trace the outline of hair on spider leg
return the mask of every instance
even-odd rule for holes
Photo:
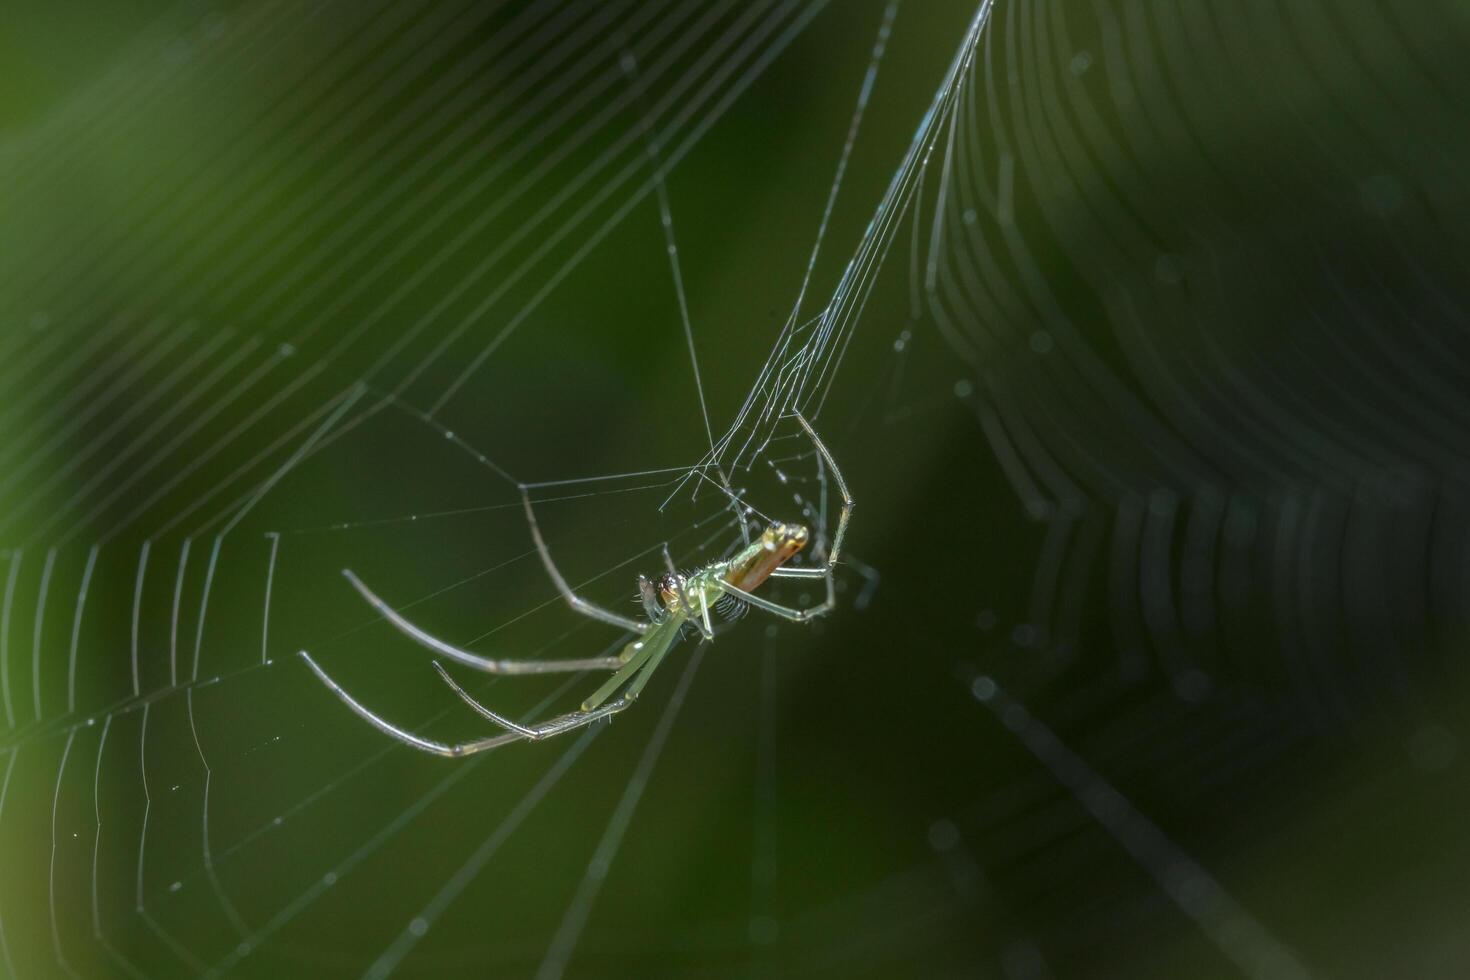
[[[750,609],[749,604],[730,594],[725,594],[715,605],[712,611],[725,622],[732,624],[744,618]]]

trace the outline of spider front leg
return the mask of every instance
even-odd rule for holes
[[[349,694],[314,661],[306,651],[302,650],[299,655],[322,683],[356,714],[374,728],[404,744],[422,751],[449,758],[460,758],[522,740],[522,735],[512,732],[456,744],[446,744],[418,736],[387,721],[357,701]]]
[[[580,709],[534,725],[522,725],[486,707],[461,687],[439,663],[434,664],[442,680],[470,707],[483,718],[511,732],[513,737],[537,741],[586,725],[621,711],[632,705],[670,650],[679,639],[685,615],[681,612],[666,620],[644,639],[637,640],[630,644],[624,655],[625,666],[583,703]],[[610,695],[626,684],[622,696],[613,701],[604,703]]]
[[[635,698],[625,697],[591,710],[574,711],[534,725],[522,725],[486,707],[466,691],[436,662],[434,666],[443,680],[466,704],[483,717],[495,724],[508,730],[510,735],[495,738],[522,739],[537,741],[586,725],[624,710],[634,702]]]
[[[410,639],[422,646],[466,666],[491,674],[534,674],[576,672],[586,670],[617,670],[625,662],[617,656],[556,660],[516,660],[487,658],[454,646],[430,634],[405,618],[374,592],[349,569],[343,569],[342,574],[361,596],[393,626]]]
[[[520,487],[526,517],[535,543],[547,572],[570,607],[580,613],[638,634],[645,634],[652,628],[652,624],[641,622],[606,609],[580,597],[571,588],[556,566],[541,534],[527,486]]]

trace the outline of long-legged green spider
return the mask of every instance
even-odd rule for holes
[[[436,742],[400,728],[365,707],[329,676],[304,650],[299,653],[316,676],[356,714],[385,734],[422,751],[446,757],[462,757],[521,740],[542,740],[595,722],[629,708],[690,624],[708,641],[715,637],[709,611],[722,599],[731,599],[795,622],[805,622],[829,613],[836,605],[833,575],[854,503],[835,460],[805,417],[794,415],[830,471],[843,501],[827,561],[820,567],[788,567],[784,565],[808,543],[809,532],[803,525],[775,523],[732,557],[708,564],[687,575],[678,573],[665,546],[666,572],[655,581],[640,575],[639,588],[647,620],[632,619],[578,597],[557,568],[541,534],[527,487],[520,488],[529,528],[547,573],[572,610],[638,635],[616,655],[581,659],[513,660],[487,658],[446,643],[404,618],[347,568],[342,573],[352,585],[389,623],[415,642],[459,664],[490,674],[538,674],[606,670],[615,672],[577,710],[531,725],[523,725],[487,708],[463,689],[436,660],[434,666],[445,683],[478,714],[506,731],[500,734],[455,744]],[[826,595],[821,603],[807,609],[790,608],[752,593],[769,577],[824,579]]]

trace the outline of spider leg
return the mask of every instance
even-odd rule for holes
[[[651,624],[641,622],[606,609],[580,597],[571,588],[556,566],[544,541],[536,519],[528,489],[524,486],[520,487],[524,508],[533,539],[547,572],[571,608],[588,616],[639,634],[645,634],[652,628]]]
[[[378,596],[349,569],[344,569],[342,574],[367,602],[371,605],[392,625],[411,640],[458,663],[490,674],[534,674],[619,669],[625,662],[620,656],[555,660],[512,660],[487,658],[456,647],[431,635],[405,618]]]
[[[499,714],[486,707],[461,687],[437,660],[432,665],[446,685],[474,710],[483,717],[506,730],[517,733],[527,738],[535,738],[534,729],[522,725],[505,716]]]
[[[770,577],[797,578],[821,578],[827,576],[830,572],[830,568],[825,566],[820,568],[808,567],[793,567],[781,566],[771,571]]]
[[[796,622],[804,622],[825,615],[835,607],[836,601],[833,578],[829,569],[825,572],[826,586],[826,597],[823,602],[808,609],[799,609],[779,604],[725,582],[719,583],[720,588],[755,607]]]
[[[411,733],[385,720],[357,701],[338,684],[303,650],[298,653],[322,683],[327,687],[355,713],[374,728],[404,744],[422,751],[449,758],[457,758],[496,748],[523,739],[521,735],[512,732],[461,743],[448,744],[426,739]]]
[[[843,505],[839,515],[838,524],[826,566],[829,570],[837,564],[841,547],[843,543],[852,511],[855,505],[839,467],[825,445],[805,417],[800,412],[793,412],[794,417],[803,428],[832,474],[843,500]],[[800,569],[789,569],[786,577],[798,577],[790,573],[805,571]]]
[[[706,591],[701,588],[699,597],[700,602],[702,626],[701,631],[703,635],[704,639],[712,641],[714,638],[713,628],[710,619]]]
[[[863,578],[865,582],[853,602],[853,607],[860,611],[864,610],[869,604],[881,581],[880,573],[876,569],[853,556],[849,553],[848,565],[857,571]]]
[[[555,736],[620,712],[631,706],[678,638],[681,624],[676,622],[665,625],[665,631],[633,644],[637,649],[623,669],[583,703],[581,709],[532,725],[522,725],[486,707],[467,692],[436,662],[434,666],[444,681],[463,701],[484,718],[508,730],[508,734],[494,738],[505,740],[525,739],[535,741]],[[622,697],[607,703],[601,702],[629,678],[633,678]]]
[[[554,736],[585,726],[625,710],[634,704],[635,698],[631,696],[626,696],[589,711],[574,711],[549,720],[533,727],[537,734],[531,740],[537,740]]]
[[[714,640],[713,630],[709,620],[707,608],[703,608],[703,614],[702,619],[696,619],[695,623],[706,640]],[[683,578],[678,571],[672,559],[666,542],[663,546],[663,555],[667,569],[675,582],[682,582]],[[680,586],[680,601],[684,608],[692,611],[693,605],[687,589]],[[701,594],[701,607],[705,604]]]
[[[651,654],[646,666],[637,675],[627,689],[622,700],[630,702],[637,698],[667,654],[673,647],[679,636],[679,631],[676,627],[672,632],[670,640],[665,644],[658,645]]]
[[[681,608],[659,624],[655,631],[640,640],[634,641],[624,653],[629,654],[625,666],[582,703],[582,711],[594,710],[646,665],[649,670],[653,669],[671,647],[677,642],[688,614]],[[635,697],[643,683],[634,683],[625,697]]]
[[[522,725],[487,708],[460,686],[437,661],[434,666],[444,681],[463,701],[484,718],[508,730],[510,734],[495,738],[540,740],[612,715],[630,706],[635,698],[625,697],[595,709],[571,712],[535,725]]]

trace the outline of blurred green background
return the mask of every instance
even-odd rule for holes
[[[532,976],[576,925],[567,976],[1157,977],[1456,976],[1465,957],[1464,712],[1464,306],[1465,13],[1452,4],[998,4],[815,421],[858,499],[837,612],[807,628],[750,615],[706,651],[683,701],[674,698],[694,645],[671,658],[638,706],[583,744],[567,737],[450,763],[399,747],[349,713],[294,657],[308,648],[355,696],[405,727],[450,740],[484,732],[435,679],[425,652],[385,626],[339,575],[348,567],[430,633],[491,656],[590,657],[620,638],[564,607],[534,554],[515,483],[605,478],[535,489],[542,525],[566,576],[594,600],[630,613],[636,574],[658,570],[664,540],[688,567],[712,560],[738,537],[712,489],[670,497],[670,480],[709,448],[660,220],[649,141],[662,164],[705,401],[716,438],[736,416],[797,300],[881,23],[894,22],[797,322],[828,304],[977,10],[971,5],[907,3],[200,4],[14,9],[1,42],[0,165],[8,191],[0,224],[0,542],[5,549],[6,790],[0,808],[0,968],[19,976],[362,976],[390,949],[394,976]],[[734,485],[763,513],[833,528],[814,459],[790,422]],[[596,683],[508,679],[472,690],[512,715],[570,709]],[[586,871],[629,788],[643,794],[604,876]]]

